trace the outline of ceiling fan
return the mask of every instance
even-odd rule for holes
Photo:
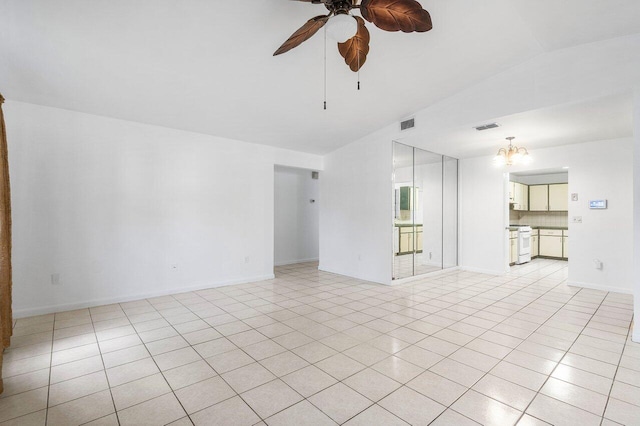
[[[365,62],[369,49],[370,34],[365,25],[365,19],[384,31],[425,32],[432,29],[432,23],[430,15],[416,0],[296,0],[315,4],[324,4],[329,13],[312,18],[288,38],[273,55],[275,56],[287,52],[310,38],[327,23],[327,33],[337,40],[339,52],[352,71],[357,72]],[[352,9],[359,9],[362,17],[351,16]]]

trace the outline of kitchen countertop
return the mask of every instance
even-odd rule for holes
[[[568,230],[568,227],[548,226],[531,226],[532,229],[540,229],[559,230]],[[507,228],[511,231],[516,231],[521,227],[526,225],[520,225],[518,226],[510,226]]]

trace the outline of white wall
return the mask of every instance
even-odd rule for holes
[[[633,182],[633,198],[634,216],[633,214],[634,231],[633,235],[634,241],[633,253],[634,275],[634,321],[633,340],[640,343],[640,328],[639,324],[640,316],[640,85],[634,90],[634,109],[633,113],[634,127],[634,144],[633,165],[634,169]]]
[[[629,196],[633,191],[633,139],[621,139],[565,146],[535,151],[535,162],[526,167],[496,168],[488,157],[461,160],[461,229],[462,264],[468,269],[499,273],[505,272],[507,266],[506,255],[504,171],[513,172],[569,166],[569,193],[578,193],[579,201],[569,203],[569,218],[582,215],[582,224],[569,223],[569,284],[628,293],[633,292],[633,198]],[[605,210],[590,210],[587,203],[591,199],[608,199],[609,207]],[[603,271],[594,268],[594,259],[602,261],[604,265]]]
[[[5,105],[11,172],[13,221],[14,313],[21,316],[239,282],[269,278],[273,275],[274,164],[322,169],[322,157],[192,133],[17,102],[8,101]],[[51,274],[59,274],[60,285],[53,286]]]
[[[312,179],[310,170],[275,166],[275,219],[274,228],[275,250],[275,265],[283,265],[318,260],[319,252],[319,179]],[[313,204],[310,200],[314,200]]]
[[[324,161],[325,168],[320,181],[322,200],[320,211],[320,269],[349,276],[386,284],[390,283],[392,275],[393,197],[392,170],[392,143],[389,135],[375,134],[375,142],[366,141],[357,141],[325,156]]]

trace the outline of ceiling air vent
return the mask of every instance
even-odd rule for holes
[[[414,118],[412,118],[401,122],[400,125],[401,131],[409,130],[410,129],[415,127],[415,122]]]
[[[475,128],[477,131],[481,131],[495,128],[499,127],[499,124],[495,123],[491,123],[487,124],[475,127]]]

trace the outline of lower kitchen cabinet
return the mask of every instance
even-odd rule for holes
[[[509,236],[510,236],[509,240],[510,258],[510,264],[512,264],[516,262],[518,258],[518,246],[517,231],[510,231]]]
[[[539,256],[539,241],[538,230],[533,230],[532,233],[531,237],[530,244],[531,257],[533,258]]]
[[[557,258],[563,258],[563,248],[564,239],[562,230],[539,229],[539,256]]]
[[[423,229],[422,225],[416,225],[414,234],[414,226],[404,226],[398,227],[399,229],[398,236],[399,240],[398,245],[400,250],[395,254],[406,254],[416,252],[421,253],[423,249],[423,235],[422,231]],[[414,244],[414,237],[415,239],[415,247]]]

